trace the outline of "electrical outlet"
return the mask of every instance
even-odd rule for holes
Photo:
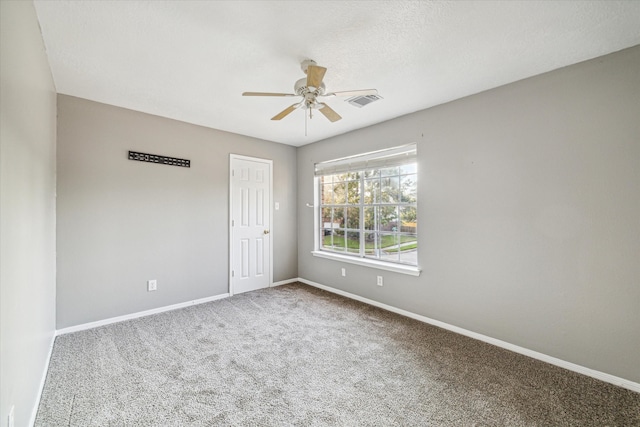
[[[341,274],[344,278],[346,275],[346,268],[342,268],[341,270]]]
[[[157,280],[148,280],[147,284],[148,286],[148,291],[156,291],[157,289]]]
[[[383,286],[383,276],[377,276],[377,285],[379,286]]]
[[[8,416],[8,427],[14,427],[14,426],[15,420],[14,422],[15,415],[14,417],[15,409],[15,405],[12,405]]]
[[[280,206],[279,202],[275,202],[275,210],[279,210]]]

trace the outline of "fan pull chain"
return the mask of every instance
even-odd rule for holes
[[[305,137],[307,137],[307,116],[308,115],[304,114],[305,118]]]

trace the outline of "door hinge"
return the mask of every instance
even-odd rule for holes
[[[235,176],[235,171],[236,170],[232,169],[232,176]]]
[[[231,271],[232,275],[233,278],[235,275],[235,273],[232,269],[232,273]]]
[[[232,220],[232,224],[230,225],[235,226],[235,222],[236,221]]]

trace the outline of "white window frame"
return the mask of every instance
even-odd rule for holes
[[[414,160],[416,156],[416,144],[408,145],[320,163],[316,163],[314,183],[314,245],[313,256],[332,260],[390,271],[419,277],[421,271],[420,266],[365,257],[360,254],[344,254],[321,249],[321,242],[323,238],[321,230],[322,213],[321,212],[322,206],[320,186],[321,176],[349,171],[360,171],[364,169],[381,168],[403,163],[407,163],[406,157],[411,156]],[[359,208],[362,216],[364,211],[364,195],[361,191]],[[360,218],[359,224],[361,238],[364,238],[364,219]],[[359,189],[363,190],[362,185]]]

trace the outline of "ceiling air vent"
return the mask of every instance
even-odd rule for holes
[[[349,103],[359,108],[361,108],[369,104],[378,100],[383,99],[381,96],[377,95],[368,95],[364,96],[358,96],[352,97],[346,100]]]

